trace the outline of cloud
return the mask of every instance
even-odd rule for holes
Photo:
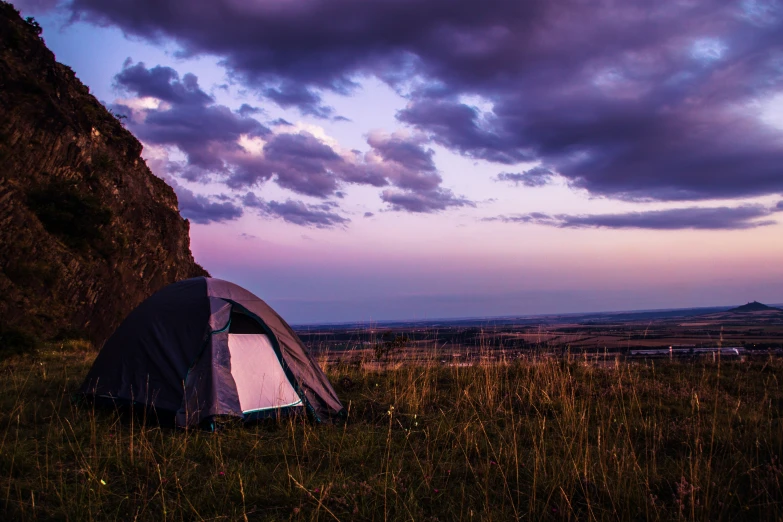
[[[20,11],[25,15],[32,13],[45,13],[57,7],[61,2],[61,0],[14,0],[12,3],[16,9]]]
[[[264,110],[258,107],[255,107],[248,104],[244,103],[237,112],[241,117],[247,117],[258,114],[262,115],[266,112]]]
[[[387,189],[382,192],[381,198],[385,203],[389,204],[391,210],[398,211],[405,211],[415,213],[431,213],[444,210],[450,207],[476,207],[474,203],[462,197],[455,196],[452,191],[445,189],[438,189],[423,191],[400,191],[392,189]]]
[[[472,3],[441,0],[367,2],[358,0],[311,0],[304,9],[298,2],[238,2],[234,0],[194,0],[73,0],[70,7],[77,18],[120,27],[123,31],[156,42],[176,41],[182,56],[217,55],[233,77],[277,102],[317,114],[324,108],[321,98],[326,91],[347,95],[355,91],[357,78],[376,76],[410,98],[398,118],[441,145],[468,157],[506,165],[534,161],[594,194],[629,200],[700,200],[773,194],[783,190],[781,129],[766,124],[753,106],[783,89],[780,50],[783,45],[783,8],[776,2],[725,2],[721,0],[604,3],[600,4],[570,0],[516,2],[487,0],[478,11]]]
[[[783,210],[779,208],[768,208],[761,205],[743,205],[736,207],[722,207],[704,208],[696,207],[611,214],[587,215],[569,215],[565,214],[553,215],[537,212],[525,214],[488,218],[484,221],[498,221],[510,223],[527,223],[564,228],[601,228],[624,229],[676,230],[685,229],[714,230],[738,230],[755,228],[775,224],[774,220],[766,219],[776,212]]]
[[[404,109],[396,115],[399,120],[414,126],[428,133],[436,143],[469,157],[504,164],[511,164],[537,160],[536,156],[527,147],[518,145],[516,137],[504,130],[494,116],[482,115],[477,108],[453,101],[433,99],[419,95]]]
[[[186,155],[185,165],[167,162],[167,172],[192,181],[222,182],[232,190],[245,190],[272,180],[278,185],[299,194],[325,199],[332,197],[343,198],[345,193],[340,189],[346,184],[359,184],[377,187],[392,186],[403,190],[384,197],[386,201],[418,200],[422,203],[393,203],[391,207],[401,210],[412,208],[434,210],[465,204],[465,200],[451,196],[441,189],[442,178],[433,161],[434,152],[428,148],[423,134],[371,132],[367,139],[369,152],[344,151],[318,127],[280,122],[274,132],[251,117],[262,110],[245,104],[236,112],[218,104],[198,86],[198,78],[191,74],[180,75],[174,69],[159,66],[148,68],[142,63],[134,64],[128,59],[114,81],[118,88],[137,97],[115,105],[115,110],[129,114],[129,125],[145,143],[163,146],[175,146]],[[271,201],[266,207],[268,214],[283,213],[291,220],[300,212],[299,221],[306,222],[305,214],[319,211],[314,207],[274,207]],[[329,219],[327,215],[313,216],[314,219]],[[332,224],[341,222],[332,218]]]
[[[312,205],[289,199],[284,202],[262,200],[250,191],[241,199],[244,205],[255,209],[263,216],[280,218],[287,222],[298,225],[320,228],[332,228],[346,225],[351,221],[332,211],[336,205],[328,203]]]
[[[236,220],[244,214],[242,208],[229,202],[218,203],[212,201],[206,196],[194,194],[193,192],[181,186],[177,185],[175,187],[178,198],[180,214],[194,223],[203,224]]]
[[[400,132],[391,134],[375,132],[369,135],[367,141],[372,149],[365,156],[365,163],[371,171],[387,180],[394,188],[384,190],[381,195],[381,200],[388,204],[391,210],[419,213],[432,213],[452,207],[475,206],[475,204],[463,197],[456,196],[449,190],[441,187],[442,178],[434,163],[434,151],[425,145],[426,139],[421,135],[412,135]]]
[[[424,139],[420,136],[409,136],[401,133],[389,134],[376,132],[370,134],[367,141],[371,148],[365,159],[370,169],[378,175],[382,176],[397,187],[410,190],[422,190],[427,191],[437,189],[443,180],[435,166],[433,159],[434,151],[424,147]]]
[[[321,100],[320,96],[308,88],[301,84],[289,81],[287,81],[276,87],[265,87],[262,91],[263,95],[283,108],[297,107],[304,114],[313,116],[317,118],[326,119],[332,117],[334,109],[320,104]]]
[[[282,118],[278,118],[269,123],[271,124],[269,125],[276,126],[292,126],[294,125],[290,122]]]
[[[783,201],[777,202],[776,209],[781,210],[783,210]]]
[[[323,198],[329,197],[338,189],[340,179],[335,173],[345,162],[331,147],[305,131],[295,134],[286,133],[274,135],[263,146],[263,155],[237,159],[238,168],[228,179],[227,184],[233,188],[248,187],[276,175],[277,184],[298,193]]]
[[[140,103],[135,107],[120,103],[114,106],[117,111],[129,115],[128,125],[145,143],[175,146],[186,154],[188,166],[193,168],[187,178],[196,180],[205,172],[225,172],[229,170],[232,157],[242,153],[237,141],[243,136],[260,137],[270,134],[269,130],[256,120],[247,116],[248,105],[236,113],[225,106],[216,104],[213,98],[199,87],[197,76],[187,73],[181,78],[175,69],[158,66],[148,69],[142,61],[134,65],[127,59],[122,70],[114,77],[115,85],[121,90],[147,103]]]
[[[516,185],[523,185],[529,187],[540,187],[549,184],[553,178],[553,174],[549,169],[539,166],[521,173],[509,173],[505,172],[498,174],[496,181],[506,181],[514,183]]]
[[[143,62],[135,64],[128,58],[123,65],[123,69],[113,78],[116,86],[139,97],[150,97],[175,104],[202,106],[211,105],[214,101],[213,97],[201,90],[198,84],[198,78],[191,73],[185,74],[181,80],[177,71],[169,67],[158,66],[148,69]]]
[[[374,216],[374,213],[372,212],[365,212],[364,215],[365,218],[369,218]]]

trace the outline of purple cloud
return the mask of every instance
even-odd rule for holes
[[[462,103],[445,100],[417,96],[409,106],[398,113],[397,118],[428,133],[435,142],[469,157],[505,164],[511,164],[537,160],[536,156],[526,147],[518,145],[516,137],[508,132],[499,125],[495,116],[482,116],[476,108]]]
[[[421,136],[410,136],[399,134],[390,135],[375,133],[369,136],[367,142],[371,147],[371,151],[366,155],[365,162],[376,173],[383,176],[394,188],[384,190],[381,195],[381,199],[388,204],[391,210],[421,213],[429,213],[444,210],[450,207],[475,206],[472,202],[462,197],[457,197],[451,191],[441,187],[442,179],[434,164],[434,151],[424,146],[426,140]]]
[[[149,69],[141,62],[134,65],[126,61],[121,72],[115,76],[115,85],[120,89],[139,98],[152,97],[167,103],[155,108],[143,108],[135,110],[126,106],[115,106],[118,111],[130,115],[128,126],[145,142],[158,145],[174,145],[186,154],[188,165],[195,168],[187,178],[194,179],[200,177],[203,171],[224,172],[231,166],[227,165],[231,156],[240,152],[237,142],[242,135],[257,137],[268,135],[270,131],[256,120],[240,113],[235,113],[225,106],[215,104],[213,99],[199,87],[197,76],[186,73],[181,80],[179,74],[171,68],[158,66]]]
[[[781,210],[777,208],[770,209],[760,205],[742,205],[737,207],[723,207],[701,208],[696,207],[614,214],[584,215],[569,215],[565,214],[553,215],[537,212],[526,214],[488,218],[484,221],[498,221],[510,223],[527,223],[564,228],[601,228],[624,229],[676,230],[685,229],[714,230],[738,230],[755,228],[775,224],[774,220],[764,219]]]
[[[553,173],[549,169],[539,166],[538,166],[521,173],[509,173],[505,172],[498,174],[496,181],[506,181],[514,183],[516,185],[523,185],[529,187],[538,187],[546,185],[550,183],[553,177]]]
[[[331,107],[320,105],[321,97],[316,93],[302,84],[289,81],[287,81],[276,87],[265,87],[262,91],[263,95],[283,108],[296,107],[304,114],[313,116],[318,118],[325,119],[332,117],[334,111]]]
[[[330,146],[305,131],[294,133],[282,133],[268,137],[263,147],[263,155],[236,155],[233,160],[236,167],[226,180],[228,186],[235,189],[248,188],[273,177],[278,185],[301,194],[322,198],[336,196],[342,183],[366,184],[380,187],[388,183],[381,173],[373,171],[340,155]]]
[[[393,161],[419,171],[436,171],[433,159],[434,152],[430,149],[425,149],[421,146],[424,140],[420,139],[413,139],[395,135],[389,136],[376,135],[369,136],[367,141],[383,160],[388,161]]]
[[[57,7],[61,2],[61,0],[15,0],[12,3],[15,7],[26,15],[30,12],[37,13],[44,13]]]
[[[402,189],[428,191],[437,189],[442,181],[442,177],[438,173],[433,160],[434,150],[424,148],[422,137],[413,137],[396,134],[389,135],[374,133],[369,136],[367,142],[371,146],[371,151],[368,155],[367,162],[375,172],[382,176],[392,184]]]
[[[455,206],[471,204],[467,199],[455,197],[451,192],[440,187],[442,180],[434,165],[432,149],[425,149],[420,138],[397,135],[372,134],[367,141],[371,149],[365,156],[355,151],[347,157],[339,154],[331,147],[306,132],[302,131],[297,134],[278,134],[269,138],[263,149],[263,156],[237,161],[239,166],[227,180],[228,185],[235,189],[254,186],[259,180],[274,178],[277,184],[301,194],[322,198],[339,197],[343,194],[338,188],[344,183],[355,183],[381,187],[390,185],[402,190],[392,190],[382,193],[382,200],[390,204],[392,209],[416,212],[432,212]]]
[[[211,105],[214,101],[213,97],[201,90],[196,76],[190,73],[185,74],[181,80],[177,71],[169,67],[158,66],[148,69],[143,62],[135,64],[128,58],[123,65],[123,69],[114,78],[115,86],[140,97],[153,97],[173,104],[202,106]]]
[[[346,225],[351,221],[332,211],[336,205],[329,202],[312,205],[289,199],[285,202],[269,201],[262,200],[250,191],[241,199],[244,205],[255,209],[263,216],[280,218],[287,222],[302,226],[309,226],[319,228],[332,228]]]
[[[240,108],[237,112],[240,116],[245,117],[249,117],[257,114],[262,115],[266,112],[264,110],[258,107],[255,107],[245,103],[240,106]]]
[[[206,196],[195,194],[186,188],[175,184],[176,192],[178,199],[179,207],[181,215],[194,223],[205,224],[216,222],[221,222],[235,220],[242,216],[243,212],[242,208],[229,202],[218,203],[212,201]]]
[[[290,122],[282,118],[278,118],[269,123],[271,124],[269,125],[276,126],[292,126],[294,125]]]
[[[290,132],[274,133],[250,116],[262,110],[245,104],[236,113],[217,103],[199,87],[197,78],[189,73],[180,78],[178,71],[165,67],[147,68],[143,63],[133,64],[127,60],[121,72],[114,77],[117,88],[140,98],[150,97],[165,102],[152,109],[145,105],[139,109],[117,105],[116,110],[130,115],[129,125],[144,141],[152,144],[177,146],[187,156],[187,164],[178,166],[171,163],[167,165],[169,171],[191,181],[206,180],[221,181],[234,190],[247,189],[273,179],[278,185],[300,194],[321,198],[342,197],[341,187],[348,183],[381,187],[391,185],[408,192],[394,194],[393,198],[412,197],[409,192],[421,191],[420,200],[426,202],[421,208],[435,209],[464,204],[459,198],[451,198],[439,188],[443,179],[435,168],[432,149],[425,148],[423,137],[374,133],[367,138],[370,152],[338,152],[330,145],[308,132],[292,128]],[[254,147],[261,150],[249,151],[240,142],[242,137],[259,138]],[[410,205],[394,204],[392,208],[405,209]],[[285,207],[280,212],[297,209]],[[317,211],[314,207],[305,210]]]
[[[487,0],[478,10],[473,3],[448,0],[409,2],[345,0],[312,0],[304,10],[298,3],[244,3],[231,0],[200,1],[170,0],[74,0],[70,6],[76,16],[101,24],[115,24],[127,32],[153,41],[174,40],[186,56],[217,55],[236,78],[267,96],[305,111],[321,106],[321,92],[351,93],[357,78],[373,75],[410,94],[410,103],[397,117],[438,143],[468,157],[504,164],[535,161],[590,193],[631,200],[692,200],[778,194],[783,188],[781,131],[762,122],[748,107],[783,89],[780,59],[783,37],[783,9],[774,2],[675,1],[596,4],[567,0],[518,2]]]
[[[381,199],[389,205],[392,211],[405,211],[415,213],[431,213],[441,211],[451,207],[476,207],[474,203],[462,197],[455,196],[452,191],[445,189],[438,189],[426,191],[401,191],[390,189],[382,191]]]

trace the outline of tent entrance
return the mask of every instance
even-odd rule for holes
[[[263,334],[229,333],[228,338],[229,351],[231,356],[231,372],[235,382],[241,408],[244,414],[301,405],[302,401],[287,378],[268,337]]]

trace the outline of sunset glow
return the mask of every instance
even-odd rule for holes
[[[459,317],[729,305],[751,301],[783,303],[783,9],[774,2],[699,2],[627,3],[596,9],[580,2],[484,2],[479,13],[474,4],[437,0],[409,2],[343,0],[288,2],[149,0],[29,0],[15,3],[24,15],[39,19],[47,45],[113,112],[127,116],[126,125],[143,143],[149,168],[176,188],[181,214],[191,221],[191,244],[196,260],[215,276],[234,281],[264,298],[293,323]]]

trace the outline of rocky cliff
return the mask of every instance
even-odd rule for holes
[[[84,335],[99,346],[133,307],[156,290],[176,280],[207,274],[194,260],[189,248],[189,223],[179,215],[175,191],[149,170],[140,155],[143,146],[86,88],[68,67],[57,62],[40,37],[41,29],[34,20],[24,21],[10,4],[0,1],[0,344],[12,338],[52,338],[58,336]]]

